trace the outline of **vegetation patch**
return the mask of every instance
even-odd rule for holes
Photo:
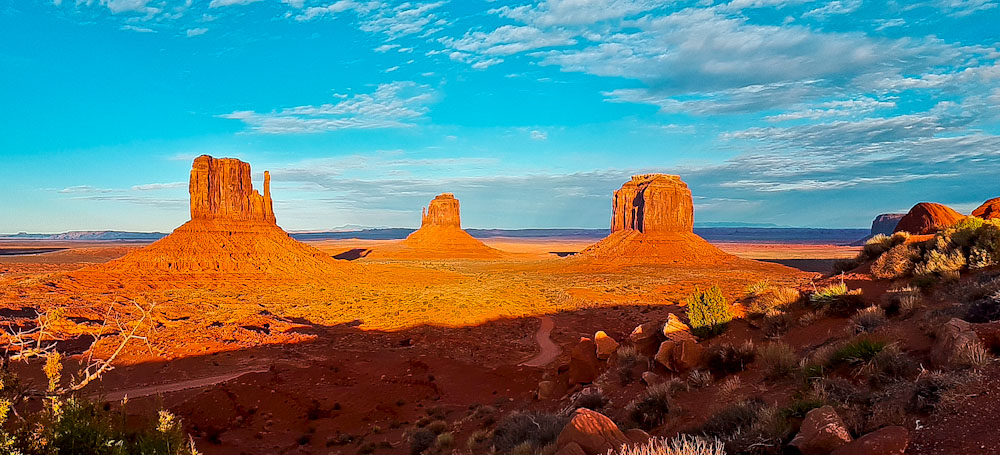
[[[701,337],[708,337],[720,334],[725,331],[727,325],[733,318],[732,309],[718,286],[713,286],[706,291],[701,291],[696,288],[695,293],[686,298],[688,320],[693,333]]]

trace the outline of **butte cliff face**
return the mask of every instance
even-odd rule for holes
[[[880,214],[873,220],[870,233],[870,237],[878,234],[891,235],[894,231],[899,222],[906,214],[897,214]]]
[[[988,200],[972,212],[972,216],[978,217],[984,219],[995,219],[1000,218],[1000,198],[994,198],[989,200]]]
[[[251,179],[251,169],[249,163],[230,158],[217,159],[207,155],[202,155],[194,160],[190,176],[189,188],[191,220],[213,220],[247,222],[256,222],[276,224],[270,192],[270,172],[264,171],[263,196],[254,190]]]
[[[115,273],[120,276],[139,275],[169,275],[174,280],[200,274],[279,274],[286,277],[307,278],[335,273],[342,265],[327,255],[290,237],[276,224],[270,192],[270,173],[264,172],[263,196],[252,187],[250,164],[235,159],[228,158],[218,159],[204,155],[194,159],[189,184],[191,220],[174,230],[171,234],[148,246],[130,253],[119,259],[83,270]]]
[[[906,232],[919,235],[928,234],[932,234],[940,230],[950,227],[966,217],[951,208],[944,205],[936,203],[923,202],[915,205],[898,223],[893,232]]]
[[[412,259],[488,259],[501,257],[503,253],[487,246],[461,229],[460,204],[452,193],[444,193],[437,196],[422,210],[421,227],[397,245],[375,250],[369,257],[377,258]]]
[[[740,259],[723,252],[693,233],[693,203],[691,191],[679,176],[662,174],[646,174],[634,176],[614,193],[611,232],[609,236],[581,252],[581,257],[602,261],[640,264],[647,263],[659,263],[693,265],[702,264],[713,264],[726,261],[736,261]]]

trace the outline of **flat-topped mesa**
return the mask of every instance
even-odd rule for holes
[[[263,196],[254,190],[251,179],[251,169],[249,163],[231,158],[218,159],[203,154],[195,159],[191,170],[189,187],[190,197],[191,220],[231,221],[275,223],[272,200],[270,194],[270,175],[265,170],[264,177]]]
[[[634,176],[618,190],[614,192],[613,212],[611,227],[612,233],[624,230],[632,230],[651,234],[667,232],[693,232],[693,203],[691,191],[679,176],[663,174],[643,174]]]
[[[430,202],[429,206],[422,210],[422,216],[421,227],[430,226],[444,226],[455,227],[461,229],[460,212],[460,205],[458,199],[455,198],[453,193],[444,193],[437,196]]]

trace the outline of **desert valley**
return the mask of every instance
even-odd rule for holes
[[[657,444],[699,444],[705,447],[675,453],[737,453],[879,454],[988,453],[1000,447],[988,428],[996,409],[994,350],[1000,342],[992,318],[998,281],[988,269],[1000,252],[995,200],[966,217],[942,205],[920,203],[904,216],[880,216],[863,246],[786,243],[721,243],[722,249],[693,234],[692,194],[678,175],[636,175],[613,194],[610,235],[602,239],[492,237],[479,240],[462,230],[459,199],[445,192],[423,209],[421,228],[401,240],[295,240],[278,226],[265,171],[262,194],[253,188],[249,163],[203,156],[194,161],[189,183],[191,220],[155,242],[60,240],[4,240],[0,263],[6,375],[4,392],[19,418],[46,406],[46,396],[69,394],[104,405],[104,412],[146,426],[163,409],[180,420],[182,432],[199,453],[546,453],[559,454],[650,453]]]

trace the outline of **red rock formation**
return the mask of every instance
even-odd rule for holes
[[[396,245],[374,250],[368,257],[373,258],[416,259],[486,259],[502,257],[503,253],[487,246],[461,229],[459,200],[451,193],[444,193],[434,198],[422,212],[421,228],[411,234],[404,240]]]
[[[972,216],[978,217],[984,219],[991,219],[1000,218],[1000,198],[994,198],[989,200],[988,200],[972,212]]]
[[[144,248],[134,251],[119,259],[93,267],[88,270],[122,274],[192,274],[215,273],[238,274],[278,274],[301,277],[331,274],[339,270],[337,261],[316,249],[294,240],[276,225],[269,188],[269,174],[265,171],[263,196],[253,189],[249,164],[235,159],[217,159],[204,155],[195,159],[190,176],[191,220],[174,230],[171,234]]]
[[[624,230],[633,230],[645,233],[668,232],[693,232],[693,205],[691,192],[685,183],[677,175],[653,174],[635,175],[614,193],[613,211],[611,229],[612,233]]]
[[[630,442],[614,422],[609,418],[597,412],[584,408],[575,410],[570,421],[563,429],[557,438],[556,444],[557,448],[562,448],[575,443],[588,455],[605,454],[609,451],[618,450],[621,446]]]
[[[879,234],[887,235],[891,235],[901,219],[906,215],[904,214],[898,214],[894,213],[892,214],[880,214],[873,220],[869,237]]]
[[[421,227],[430,226],[446,226],[455,227],[461,229],[460,212],[460,206],[459,201],[455,198],[453,193],[444,193],[437,196],[430,202],[429,206],[423,209]]]
[[[940,230],[950,227],[965,218],[965,216],[944,205],[935,203],[923,202],[915,205],[898,223],[893,232],[899,232],[904,231],[909,233],[918,235],[927,234],[932,234]]]
[[[636,175],[614,194],[611,234],[600,242],[587,248],[581,253],[581,257],[600,261],[636,264],[648,263],[689,265],[710,264],[741,260],[721,251],[693,233],[693,204],[691,192],[679,176],[660,174]]]
[[[264,177],[263,197],[253,189],[249,164],[233,158],[224,158],[218,159],[203,154],[195,159],[191,170],[189,185],[191,220],[200,220],[258,221],[275,224],[275,220],[270,193],[270,174],[265,170]]]

